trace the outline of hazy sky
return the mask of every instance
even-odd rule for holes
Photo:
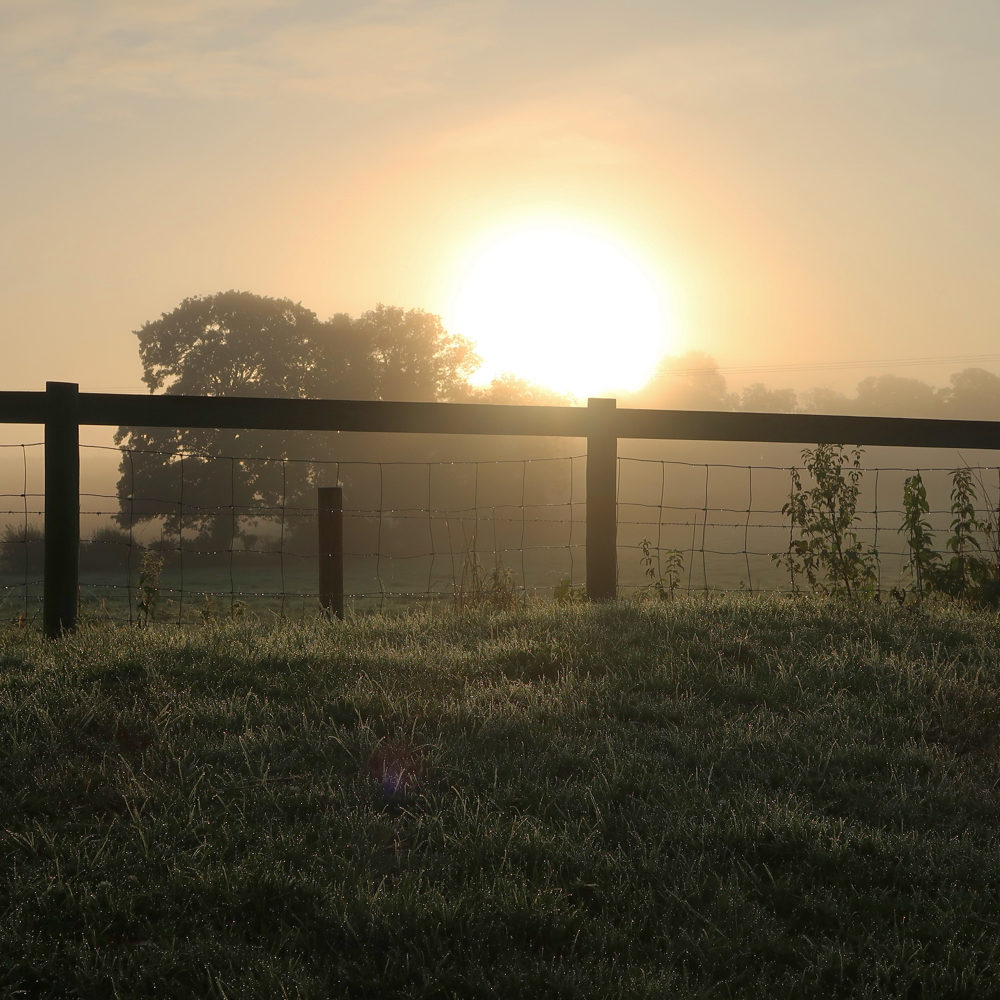
[[[676,348],[705,350],[726,366],[1000,355],[1000,4],[995,0],[869,0],[865,2],[617,0],[298,2],[290,0],[0,0],[2,388],[42,388],[46,379],[76,380],[85,389],[140,389],[135,329],[193,295],[234,288],[298,300],[321,315],[364,311],[379,302],[442,312],[464,247],[504,220],[553,211],[609,230],[644,259],[671,291]],[[753,375],[772,385],[850,384],[880,369]],[[966,364],[950,361],[902,372],[937,382]]]

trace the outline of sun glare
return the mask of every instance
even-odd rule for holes
[[[464,257],[445,318],[449,331],[471,339],[484,363],[475,380],[482,385],[504,372],[578,398],[606,392],[635,390],[645,383],[672,344],[662,284],[641,261],[612,239],[592,230],[560,222],[517,225],[493,234]]]

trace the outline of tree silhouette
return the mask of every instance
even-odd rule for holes
[[[858,385],[854,413],[887,416],[933,416],[939,414],[940,400],[933,386],[914,378],[888,374],[866,377]]]
[[[997,419],[1000,415],[1000,376],[980,368],[968,368],[949,377],[951,385],[940,390],[942,407],[946,415],[955,418],[980,419]]]
[[[363,398],[406,401],[451,400],[462,394],[469,377],[477,368],[479,361],[469,341],[447,333],[438,316],[421,310],[408,310],[379,304],[375,309],[367,312],[354,321],[350,329],[354,348],[364,351],[361,360],[366,384]],[[325,360],[329,371],[334,372],[341,354],[340,350],[330,350]],[[360,378],[354,388],[362,388]]]
[[[849,414],[854,412],[854,401],[845,394],[829,387],[820,386],[805,391],[799,394],[799,404],[802,412],[825,414]]]
[[[436,400],[458,391],[478,362],[467,341],[447,334],[436,315],[381,305],[355,320],[341,313],[322,323],[313,312],[289,300],[232,291],[184,300],[176,309],[136,330],[146,386],[169,394],[262,396],[266,397]],[[242,533],[241,508],[313,505],[318,458],[347,460],[345,448],[331,449],[335,436],[320,432],[306,432],[120,427],[114,440],[125,447],[117,487],[121,525],[162,517],[165,532],[177,533],[183,528],[199,532],[203,549],[224,550]]]
[[[728,392],[725,376],[720,372],[716,361],[707,352],[691,351],[679,356],[664,358],[649,384],[631,395],[628,400],[628,405],[640,407],[659,408],[716,410],[729,410],[733,408],[734,397]]]
[[[791,389],[782,389],[774,390],[768,389],[763,383],[755,382],[744,388],[740,395],[736,408],[743,411],[752,412],[765,412],[790,413],[795,411],[797,404],[797,399],[795,391]]]

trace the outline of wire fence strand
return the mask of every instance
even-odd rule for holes
[[[153,594],[153,620],[180,623],[201,621],[221,613],[287,616],[319,612],[316,488],[326,482],[344,484],[345,599],[356,612],[392,610],[416,603],[447,604],[475,589],[505,586],[521,597],[568,594],[581,586],[586,457],[578,454],[531,458],[395,461],[344,461],[212,454],[190,449],[162,451],[84,445],[84,456],[117,457],[121,474],[118,490],[81,492],[80,601],[83,616],[132,624],[147,616],[144,594]],[[796,528],[788,514],[795,465],[709,463],[623,456],[617,462],[619,593],[626,595],[648,590],[670,565],[681,591],[794,591],[803,586],[774,559],[796,543]],[[0,445],[18,460],[3,467],[10,483],[0,495],[0,608],[6,624],[32,622],[41,616],[44,495],[41,488],[42,443]],[[882,592],[907,584],[911,557],[901,533],[903,481],[920,472],[931,500],[927,516],[937,552],[944,558],[952,518],[950,480],[953,469],[880,465],[862,469],[854,533],[877,554],[877,589]],[[1000,518],[1000,465],[969,466],[976,483],[980,526]],[[988,531],[979,539],[985,552],[998,547]]]

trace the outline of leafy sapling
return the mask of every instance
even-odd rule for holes
[[[977,535],[981,528],[976,509],[978,498],[971,468],[956,469],[952,474],[951,507],[951,535],[946,544],[952,554],[946,565],[942,581],[942,589],[955,596],[969,596],[982,572],[977,564],[981,562],[977,555],[981,548]]]
[[[904,480],[903,495],[903,523],[898,530],[905,538],[909,551],[910,570],[913,576],[918,599],[922,599],[926,590],[935,589],[941,572],[939,556],[933,547],[933,534],[928,520],[929,506],[925,485],[919,472]]]
[[[797,590],[797,575],[804,575],[812,588],[820,592],[853,596],[875,586],[877,579],[877,551],[864,546],[857,536],[856,526],[860,520],[857,509],[863,471],[861,464],[862,448],[856,447],[848,453],[843,445],[819,444],[813,449],[803,449],[802,456],[805,469],[815,484],[807,489],[799,469],[791,469],[791,494],[781,512],[790,518],[791,535],[787,552],[773,554],[772,559],[789,570],[793,588]]]

